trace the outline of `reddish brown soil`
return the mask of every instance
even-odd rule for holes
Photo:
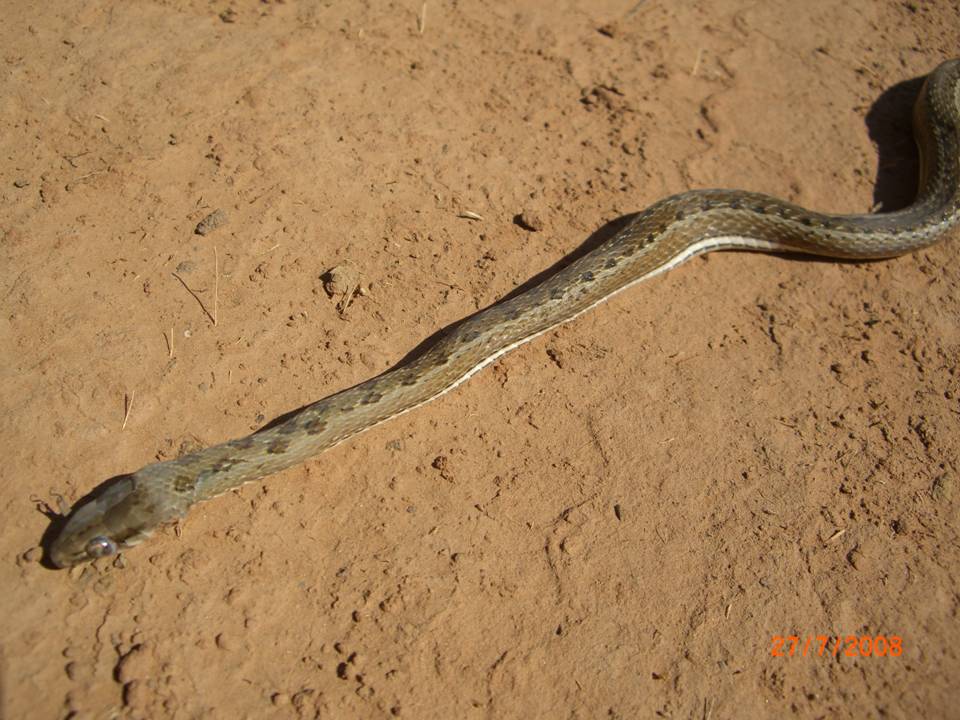
[[[439,328],[489,304],[574,250],[609,222],[676,191],[713,186],[767,191],[817,209],[842,212],[908,203],[916,170],[907,121],[915,79],[960,50],[960,10],[948,2],[532,2],[445,1],[410,2],[139,2],[21,3],[3,2],[0,209],[3,314],[0,440],[2,712],[7,718],[468,717],[512,718],[945,717],[956,711],[959,658],[960,243],[955,240],[891,262],[846,265],[731,252],[695,261],[627,293],[506,357],[442,399],[344,444],[309,463],[196,508],[177,535],[170,529],[116,561],[60,572],[43,567],[39,545],[48,524],[37,503],[76,500],[107,478],[179,452],[247,433],[282,413],[378,373]],[[771,657],[773,635],[902,637],[900,657]],[[355,267],[366,290],[341,315],[319,276],[344,263]],[[217,208],[228,223],[201,237],[194,226]],[[537,233],[513,223],[519,212],[543,222]]]

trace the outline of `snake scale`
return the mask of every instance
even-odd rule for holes
[[[884,214],[832,215],[817,213],[768,195],[736,190],[694,190],[669,197],[649,206],[613,237],[527,291],[492,306],[448,329],[422,354],[360,384],[312,403],[258,432],[169,461],[152,464],[103,486],[72,508],[49,544],[49,560],[60,568],[113,554],[140,543],[158,527],[182,518],[194,504],[296,464],[360,432],[442,395],[509,350],[580,314],[625,288],[676,266],[694,256],[713,250],[736,249],[801,253],[847,259],[889,258],[932,245],[960,221],[960,60],[948,60],[937,67],[927,78],[914,107],[914,133],[920,151],[921,167],[917,200],[906,209]]]

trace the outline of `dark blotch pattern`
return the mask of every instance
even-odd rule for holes
[[[266,451],[271,454],[282,454],[286,452],[289,447],[290,443],[288,440],[280,439],[276,439],[269,444]]]
[[[559,300],[563,298],[564,294],[563,290],[557,288],[553,288],[550,293],[550,298],[555,300]]]
[[[381,393],[372,392],[365,396],[361,401],[364,404],[372,404],[377,402],[383,397]]]
[[[242,463],[242,459],[232,458],[225,458],[214,463],[211,468],[212,472],[215,473],[224,472],[229,470],[233,467]]]
[[[305,423],[304,428],[306,430],[307,434],[314,435],[318,434],[327,428],[327,422],[319,418],[314,418]]]
[[[196,479],[197,478],[185,475],[179,475],[174,479],[173,486],[174,491],[178,493],[188,493],[194,490],[196,483]]]
[[[611,269],[615,267],[618,263],[617,259],[615,258],[611,258],[606,261],[605,266],[606,269]]]
[[[589,271],[585,271],[581,276],[581,281],[592,281],[594,280],[594,276],[593,272]]]
[[[248,436],[240,439],[235,440],[230,443],[232,447],[245,450],[252,448],[255,442],[254,438],[252,436]]]

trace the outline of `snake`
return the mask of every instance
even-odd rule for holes
[[[510,296],[443,330],[425,349],[379,375],[293,411],[252,434],[173,459],[149,465],[103,484],[69,510],[50,542],[48,558],[55,567],[67,567],[117,554],[142,542],[161,527],[181,520],[195,504],[295,465],[364,431],[443,395],[510,350],[574,318],[629,287],[667,271],[696,256],[715,250],[746,250],[864,260],[890,258],[931,246],[960,223],[960,58],[944,61],[926,77],[913,108],[913,127],[920,158],[918,190],[914,203],[898,211],[866,214],[823,214],[769,195],[739,190],[707,189],[686,191],[660,200],[634,216],[610,238],[526,290]]]

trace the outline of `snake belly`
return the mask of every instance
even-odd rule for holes
[[[491,306],[448,329],[420,355],[358,385],[314,402],[260,431],[169,461],[152,464],[100,487],[73,508],[49,545],[49,559],[56,567],[66,567],[113,554],[138,544],[157,528],[184,517],[194,504],[297,464],[362,431],[439,397],[509,350],[578,315],[632,285],[674,267],[699,254],[726,249],[793,252],[847,259],[889,258],[932,245],[960,221],[960,59],[943,62],[927,78],[914,107],[914,131],[922,162],[916,202],[903,210],[879,214],[832,215],[814,212],[768,195],[736,190],[695,190],[668,197],[643,210],[621,232],[525,292]]]

